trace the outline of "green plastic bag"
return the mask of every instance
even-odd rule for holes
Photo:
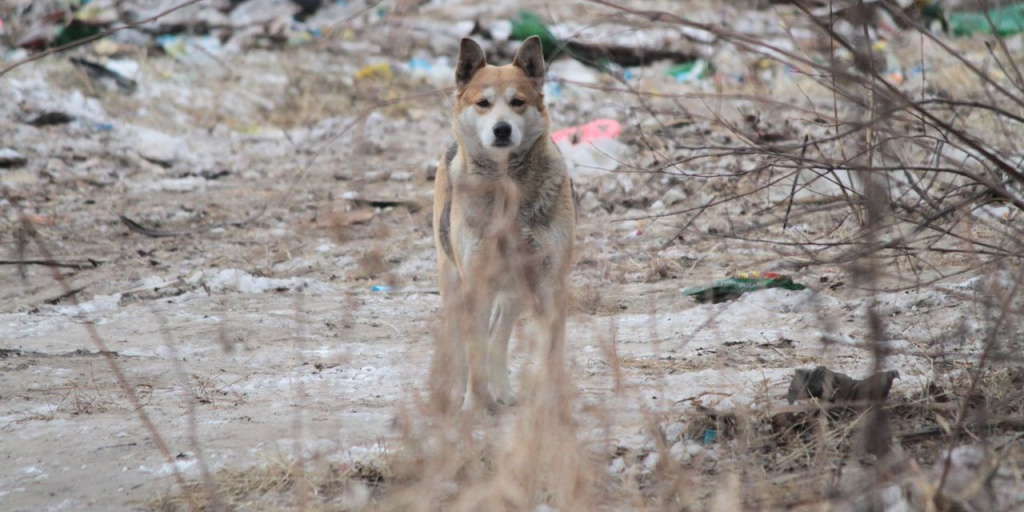
[[[1024,4],[1019,4],[997,9],[993,9],[987,12],[992,21],[991,25],[983,12],[976,12],[954,13],[948,15],[949,20],[954,36],[962,37],[977,34],[991,34],[994,24],[996,32],[999,36],[1008,36],[1024,32]]]
[[[694,61],[676,65],[668,70],[667,74],[675,78],[681,82],[691,82],[709,77],[713,71],[707,60],[699,59]]]
[[[696,301],[718,303],[734,299],[749,291],[771,288],[783,288],[789,290],[803,290],[807,286],[794,282],[791,277],[773,273],[766,273],[762,274],[754,272],[752,273],[742,273],[738,276],[722,279],[709,284],[686,289],[682,293],[688,296],[692,296]]]
[[[542,51],[546,62],[550,61],[556,52],[560,50],[562,45],[537,14],[527,10],[521,10],[517,18],[512,21],[512,29],[510,35],[511,38],[517,40],[525,40],[531,36],[536,35],[541,39]]]

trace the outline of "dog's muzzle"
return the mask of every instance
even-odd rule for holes
[[[512,126],[508,123],[503,121],[496,124],[493,129],[494,137],[495,135],[494,147],[507,147],[511,145]]]

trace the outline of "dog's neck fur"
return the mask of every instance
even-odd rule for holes
[[[539,150],[546,137],[550,137],[548,130],[543,130],[532,143],[524,144],[522,149],[497,152],[488,150],[475,141],[471,144],[466,143],[456,129],[455,133],[462,147],[470,148],[463,157],[465,175],[487,179],[499,179],[503,177],[508,177],[522,184],[526,179],[529,172],[529,163],[531,155]]]

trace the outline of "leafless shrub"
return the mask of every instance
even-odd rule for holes
[[[748,405],[724,412],[709,405],[716,396],[691,397],[684,413],[644,409],[651,446],[618,448],[592,436],[582,427],[609,427],[620,411],[606,404],[582,406],[564,355],[535,357],[521,372],[522,405],[494,416],[458,412],[450,394],[452,355],[440,337],[428,389],[397,414],[400,448],[373,463],[308,467],[313,462],[294,456],[260,469],[222,472],[193,485],[174,472],[181,494],[170,494],[151,504],[162,511],[182,508],[429,510],[664,510],[815,509],[832,505],[858,508],[860,498],[888,485],[910,495],[923,510],[971,503],[982,491],[954,487],[957,446],[973,441],[994,455],[974,487],[986,488],[1002,466],[1020,472],[1019,432],[1024,426],[1020,339],[1024,183],[1019,129],[1024,120],[1024,86],[1015,56],[998,36],[985,46],[981,65],[907,17],[903,43],[943,56],[949,68],[920,78],[920,90],[902,88],[883,73],[884,56],[865,42],[869,34],[844,33],[797,2],[801,14],[787,19],[788,27],[813,30],[825,40],[820,49],[796,50],[715,25],[693,22],[676,14],[594,1],[623,19],[702,31],[729,45],[752,62],[768,61],[798,72],[803,81],[794,87],[806,101],[782,102],[770,96],[755,73],[732,92],[655,95],[629,85],[599,86],[607,93],[634,97],[640,155],[622,167],[645,187],[645,206],[685,180],[687,200],[671,201],[663,212],[637,217],[671,225],[677,232],[664,246],[705,241],[737,243],[768,250],[780,269],[810,275],[824,268],[843,268],[847,286],[863,294],[865,335],[857,346],[876,372],[900,356],[928,359],[934,374],[900,404],[877,403],[837,421],[824,403],[778,412],[769,391],[759,390]],[[970,302],[973,314],[925,346],[893,349],[885,293],[928,290],[931,300]],[[267,113],[278,124],[295,127],[334,113],[323,102],[332,82],[295,78],[290,81],[285,111]],[[614,369],[613,399],[627,396],[620,379],[623,368],[656,375],[695,370],[696,362],[678,359],[619,358],[613,340],[601,348],[605,364]],[[679,277],[693,268],[652,252],[614,267],[648,283]],[[145,410],[145,392],[127,381],[113,357],[107,357],[111,372],[168,463],[175,460]],[[357,278],[378,278],[394,268],[381,246],[359,257]],[[378,94],[383,85],[379,76],[358,86],[358,98],[373,105],[363,114],[400,103],[397,94]],[[595,316],[608,304],[593,283],[575,290],[575,309]],[[190,405],[212,402],[222,386],[212,378],[193,378],[189,383]],[[74,386],[71,391],[76,413],[95,413],[96,396]],[[14,235],[22,252],[31,241],[47,252],[37,230],[23,221]],[[524,331],[520,342],[531,355],[545,352],[535,333]],[[686,444],[670,438],[665,423],[682,422]],[[517,277],[528,287],[531,261],[523,257]],[[106,345],[88,322],[89,336],[101,352]],[[938,262],[956,261],[961,269],[949,274]],[[722,447],[715,457],[700,449],[703,443]],[[729,104],[700,114],[693,105]],[[980,277],[951,286],[952,279],[969,274]],[[377,224],[375,236],[388,237],[386,224]],[[938,474],[920,470],[924,464],[938,464]],[[837,332],[820,335],[825,349]],[[352,326],[351,311],[343,313],[342,326]],[[358,299],[350,294],[346,309],[354,310]],[[317,496],[312,504],[294,496]],[[622,472],[607,470],[621,460]]]

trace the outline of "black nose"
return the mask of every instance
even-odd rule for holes
[[[512,128],[510,124],[506,122],[500,122],[493,127],[493,132],[497,140],[507,140],[511,137]]]

